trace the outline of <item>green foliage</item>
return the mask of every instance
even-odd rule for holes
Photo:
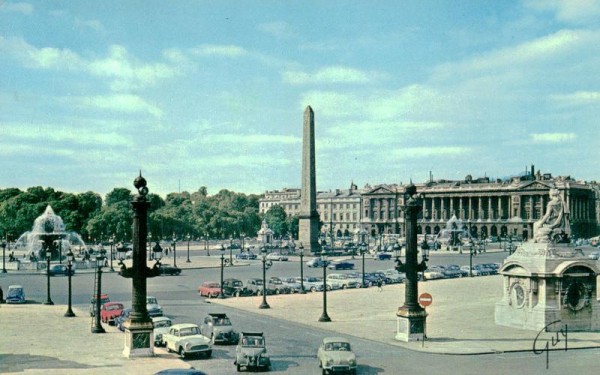
[[[275,237],[281,237],[286,235],[289,231],[289,227],[286,213],[283,207],[279,205],[272,205],[266,213],[264,217],[269,227],[273,232]]]
[[[73,194],[56,191],[51,188],[32,187],[24,191],[13,188],[0,190],[0,235],[8,234],[13,241],[24,232],[31,230],[34,220],[43,213],[47,205],[51,205],[55,213],[63,219],[67,230],[79,233],[85,241],[108,241],[113,234],[116,241],[131,242],[133,218],[131,204],[134,195],[131,190],[124,188],[116,188],[107,194],[103,203],[101,196],[93,192]],[[168,194],[165,200],[155,194],[149,194],[148,228],[153,240],[165,239],[170,240],[174,234],[178,240],[185,240],[188,234],[194,239],[206,237],[224,239],[245,236],[255,236],[260,227],[261,219],[258,213],[258,205],[259,196],[237,193],[224,189],[212,196],[208,195],[208,189],[204,186],[192,194],[185,192]],[[285,224],[286,231],[289,225]]]

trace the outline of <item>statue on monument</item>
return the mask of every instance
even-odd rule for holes
[[[570,227],[568,217],[569,213],[564,201],[558,189],[552,188],[549,193],[551,200],[548,202],[545,215],[539,220],[535,222],[533,226],[534,242],[541,243],[547,243],[551,242],[556,243],[569,242]]]

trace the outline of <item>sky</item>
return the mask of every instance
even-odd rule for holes
[[[315,112],[317,189],[321,191],[357,186],[427,181],[431,170],[434,179],[462,179],[466,176],[501,178],[524,172],[532,164],[543,173],[567,175],[580,180],[599,180],[600,149],[600,0],[448,1],[226,1],[59,1],[0,1],[0,188],[43,186],[74,193],[93,191],[104,195],[117,187],[133,188],[133,179],[142,171],[151,193],[193,192],[205,185],[211,195],[224,188],[247,194],[300,186],[303,112],[309,104]]]

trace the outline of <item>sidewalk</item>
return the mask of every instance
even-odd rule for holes
[[[190,368],[190,365],[182,361],[174,354],[167,354],[162,350],[155,350],[156,357],[128,359],[124,357],[123,352],[125,335],[116,328],[103,325],[106,330],[105,334],[91,334],[91,318],[87,312],[73,308],[77,316],[72,318],[63,317],[67,307],[63,305],[51,306],[29,303],[24,305],[0,305],[0,373],[5,374],[71,374],[153,374],[163,369],[176,368]]]
[[[333,332],[362,338],[424,352],[451,354],[477,354],[507,352],[523,352],[532,351],[534,341],[538,332],[521,330],[496,325],[494,321],[494,305],[502,296],[503,281],[501,276],[480,277],[419,282],[419,293],[428,292],[433,296],[433,304],[427,308],[427,341],[405,343],[395,340],[396,328],[396,312],[404,300],[404,284],[386,285],[381,293],[374,288],[335,291],[327,294],[327,311],[333,322],[327,323],[318,322],[322,309],[322,293],[308,293],[304,295],[276,295],[266,297],[271,309],[258,309],[263,297],[251,297],[210,300],[214,304],[221,304],[242,310],[329,330]],[[577,332],[568,332],[568,348],[600,348],[600,332],[581,333]],[[544,340],[541,345],[555,336],[551,333],[543,333],[538,340]],[[564,344],[558,347],[564,349]]]

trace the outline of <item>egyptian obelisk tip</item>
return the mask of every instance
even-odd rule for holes
[[[313,113],[313,110],[310,105],[308,105],[305,110],[305,113]]]

